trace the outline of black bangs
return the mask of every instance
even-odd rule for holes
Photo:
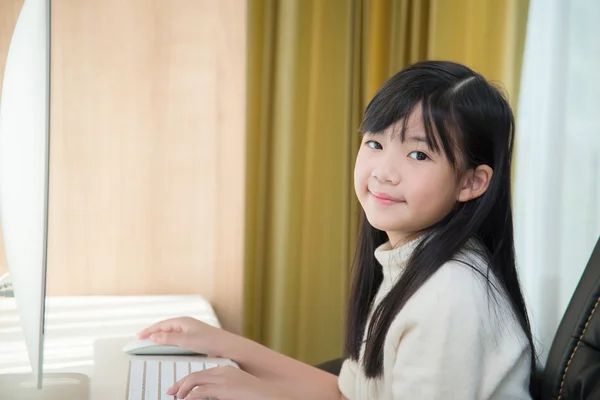
[[[392,77],[377,93],[365,110],[363,120],[360,127],[361,133],[380,133],[395,123],[403,119],[406,121],[417,104],[424,99],[408,90],[399,90]]]
[[[428,147],[436,153],[442,152],[448,159],[453,168],[457,169],[457,151],[460,152],[458,136],[460,132],[460,127],[451,106],[452,102],[453,91],[451,86],[435,92],[428,96],[423,96],[424,92],[415,90],[414,84],[405,88],[398,88],[402,80],[395,81],[392,77],[375,96],[366,108],[360,128],[360,133],[381,134],[391,126],[400,122],[399,131],[400,140],[404,141],[409,117],[420,109],[421,118]]]
[[[458,169],[457,156],[463,150],[459,148],[459,144],[460,127],[451,106],[451,92],[446,92],[438,96],[435,94],[429,98],[427,102],[423,102],[422,107],[422,118],[424,125],[427,140],[431,142],[430,146],[434,151],[439,152],[440,147],[454,169]]]

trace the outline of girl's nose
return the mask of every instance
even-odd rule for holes
[[[401,178],[400,173],[397,168],[393,166],[390,162],[384,162],[373,169],[371,176],[380,182],[388,184],[396,185],[400,182]]]

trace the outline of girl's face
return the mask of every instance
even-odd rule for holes
[[[357,197],[365,212],[368,220],[372,226],[387,233],[392,245],[396,246],[408,240],[414,235],[438,222],[449,214],[459,199],[461,188],[459,177],[444,154],[434,152],[428,147],[420,111],[415,111],[409,116],[404,143],[399,135],[402,125],[402,120],[378,134],[365,134],[356,160],[354,175],[354,184]]]

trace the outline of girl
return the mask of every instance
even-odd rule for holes
[[[512,111],[503,96],[480,75],[457,63],[428,61],[411,65],[388,80],[366,108],[362,125],[363,139],[355,164],[354,188],[363,210],[347,319],[346,356],[339,378],[272,351],[252,341],[184,317],[160,322],[138,334],[161,344],[175,344],[206,354],[234,359],[242,369],[226,368],[193,373],[174,385],[168,393],[183,398],[266,399],[528,399],[531,375],[535,370],[535,356],[530,327],[515,267],[510,189],[511,161],[514,125]]]

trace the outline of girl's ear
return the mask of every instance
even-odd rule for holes
[[[492,168],[487,165],[480,165],[473,169],[468,170],[463,176],[458,197],[458,202],[465,202],[479,197],[484,194],[489,186],[493,173]]]

